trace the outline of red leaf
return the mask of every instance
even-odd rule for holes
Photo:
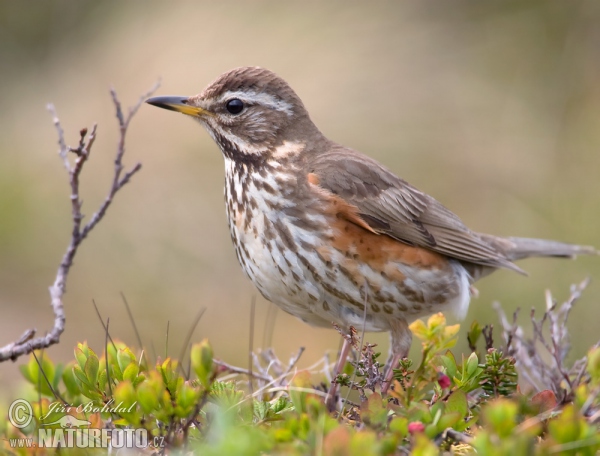
[[[548,410],[552,409],[556,406],[558,402],[555,395],[551,390],[545,390],[540,392],[533,396],[531,400],[532,404],[536,405],[540,408],[540,412],[544,412]]]

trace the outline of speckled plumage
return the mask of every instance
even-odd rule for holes
[[[225,201],[231,236],[240,265],[265,298],[311,325],[330,326],[333,322],[346,329],[352,325],[371,331],[391,331],[393,351],[397,358],[407,354],[411,339],[407,322],[438,311],[465,314],[470,300],[470,284],[499,267],[522,272],[512,261],[529,256],[571,256],[581,253],[593,253],[594,249],[550,241],[516,238],[502,238],[476,233],[468,229],[459,218],[431,197],[411,186],[373,159],[328,140],[313,123],[300,99],[284,80],[268,70],[252,67],[235,69],[219,77],[197,96],[179,99],[160,97],[148,101],[153,104],[193,115],[208,131],[219,146],[225,158]],[[240,113],[230,114],[226,104],[234,98],[242,101],[244,108]]]

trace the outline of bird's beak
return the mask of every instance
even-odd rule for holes
[[[158,97],[153,97],[146,100],[146,103],[162,108],[178,112],[195,117],[201,117],[212,114],[211,112],[199,107],[189,104],[189,97],[173,96],[160,96]]]

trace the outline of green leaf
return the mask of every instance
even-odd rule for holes
[[[486,422],[490,425],[492,430],[497,434],[500,439],[509,437],[517,423],[518,404],[507,399],[498,399],[491,402],[483,409],[483,414]]]
[[[104,391],[106,387],[108,379],[106,369],[102,369],[99,374],[98,377],[98,388],[100,391]]]
[[[90,353],[86,361],[84,371],[88,379],[88,383],[93,386],[95,386],[97,382],[98,373],[99,369],[99,361],[97,356],[90,350]]]
[[[20,365],[19,368],[22,374],[28,381],[34,385],[37,385],[38,379],[39,369],[37,369],[37,363],[33,355],[30,355],[28,363],[24,365]]]
[[[73,368],[76,366],[74,361],[71,361],[66,367],[63,372],[62,377],[63,382],[68,391],[72,396],[76,396],[80,394],[80,390],[75,379]],[[80,367],[77,365],[78,369]]]
[[[111,377],[112,379],[117,381],[118,382],[123,381],[123,373],[120,368],[117,362],[115,362],[111,364],[110,363],[109,367],[111,370]]]
[[[414,456],[439,456],[439,450],[436,445],[423,434],[419,434],[415,436],[415,443],[412,450],[411,454]]]
[[[195,389],[188,384],[184,382],[178,390],[177,395],[177,404],[179,407],[178,415],[182,417],[187,417],[192,411],[196,403],[199,398],[199,391]]]
[[[133,381],[134,388],[135,387],[136,387],[140,384],[145,381],[146,377],[146,376],[140,373],[138,373],[138,374]]]
[[[84,370],[86,361],[87,361],[88,352],[88,348],[86,343],[82,344],[78,344],[77,348],[74,351],[75,357],[81,369]]]
[[[88,388],[92,386],[89,383],[88,378],[79,365],[75,365],[72,370],[75,378],[79,383],[79,388],[83,385],[87,386]]]
[[[164,362],[157,367],[162,376],[164,384],[171,395],[175,398],[176,393],[178,389],[179,384],[183,383],[183,378],[179,377],[176,372],[178,364],[177,361],[170,360],[172,358],[167,358]]]
[[[600,347],[594,347],[588,352],[587,357],[587,370],[590,375],[593,382],[597,385],[600,383]]]
[[[404,439],[408,434],[408,419],[405,417],[398,416],[393,418],[389,425],[390,431],[396,434],[400,439]]]
[[[38,355],[39,362],[40,360],[41,368],[46,376],[42,375],[40,386],[43,394],[54,397],[54,394],[50,388],[48,381],[52,385],[57,384],[57,381],[55,379],[56,370],[54,364],[50,359],[45,352]]]
[[[131,408],[132,412],[119,411],[119,415],[126,418],[130,421],[130,424],[138,424],[140,419],[139,413],[136,413],[137,396],[133,386],[130,381],[125,380],[118,384],[114,392],[114,396],[116,404],[122,402],[122,408],[127,409]]]
[[[269,418],[269,414],[272,410],[269,403],[265,401],[254,401],[253,405],[254,409],[254,414],[259,421],[265,421]]]
[[[213,368],[213,351],[207,339],[205,339],[200,343],[194,345],[191,350],[191,361],[192,367],[198,378],[200,383],[204,388],[208,389],[212,378]]]
[[[387,410],[385,404],[387,404],[387,400],[383,400],[380,394],[376,393],[372,393],[365,404],[364,402],[361,407],[362,411],[361,415],[366,423],[375,426],[385,426],[387,423]]]
[[[123,373],[130,364],[136,361],[135,357],[131,351],[127,346],[123,348],[118,350],[117,357],[118,366]]]
[[[19,367],[20,370],[24,377],[34,386],[35,390],[44,395],[53,397],[54,395],[48,383],[53,386],[57,386],[60,379],[60,372],[62,371],[62,367],[59,368],[59,374],[57,374],[53,362],[49,359],[45,353],[39,351],[35,351],[36,359],[32,353],[27,364]],[[39,365],[38,360],[41,365],[41,370]],[[41,372],[42,369],[46,377]]]
[[[477,321],[473,321],[467,335],[468,342],[470,347],[475,348],[476,348],[477,344],[478,341],[482,333],[482,328]]]
[[[458,389],[451,394],[446,402],[446,406],[445,408],[446,412],[458,412],[462,420],[466,417],[469,410],[468,407],[468,401],[466,395],[462,390]]]
[[[448,350],[444,355],[440,355],[440,359],[444,368],[445,368],[447,375],[451,378],[455,378],[457,373],[457,366],[455,358],[453,354]]]
[[[281,396],[280,397],[276,399],[274,403],[272,404],[272,408],[273,412],[277,414],[282,412],[291,410],[293,409],[293,405],[287,397]]]
[[[467,378],[472,378],[475,373],[476,372],[479,365],[479,361],[476,353],[474,351],[469,357],[467,361],[466,370]]]
[[[548,427],[550,435],[559,443],[564,444],[577,441],[581,436],[581,428],[586,424],[573,405],[571,404],[565,406],[560,417],[550,422]]]
[[[55,366],[53,377],[51,380],[53,388],[58,391],[60,380],[62,379],[62,375],[64,371],[65,367],[64,365],[60,364],[59,364]]]
[[[128,380],[133,382],[139,374],[139,369],[136,363],[130,363],[124,371],[123,374],[123,378],[124,380]]]
[[[438,421],[437,426],[437,433],[441,432],[450,427],[455,427],[455,425],[461,421],[461,416],[459,411],[455,411],[453,412],[446,412],[442,415]]]
[[[148,414],[157,409],[159,404],[158,396],[156,394],[155,389],[147,382],[143,382],[145,383],[140,384],[136,392],[138,401],[144,412]]]

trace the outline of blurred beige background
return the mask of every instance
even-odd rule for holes
[[[600,27],[600,4],[592,0],[572,2],[523,2],[431,1],[362,3],[356,2],[130,2],[56,1],[31,3],[0,1],[0,329],[1,346],[35,326],[42,333],[53,324],[47,291],[69,238],[70,214],[68,181],[57,154],[56,134],[45,105],[54,102],[71,145],[76,144],[79,128],[99,122],[98,139],[83,179],[84,210],[89,216],[104,197],[111,177],[117,130],[108,89],[113,84],[125,105],[130,105],[161,76],[163,85],[156,94],[189,95],[196,93],[221,73],[239,65],[260,65],[278,72],[297,90],[316,123],[330,138],[369,154],[458,213],[472,229],[502,235],[544,237],[600,246]],[[48,350],[53,360],[68,361],[76,342],[86,339],[101,353],[105,336],[91,304],[95,300],[105,318],[110,317],[111,336],[136,344],[119,292],[128,297],[145,345],[164,355],[166,327],[170,321],[168,352],[176,357],[198,309],[207,307],[194,338],[210,337],[217,355],[231,363],[246,366],[251,298],[257,295],[255,348],[263,344],[269,304],[256,292],[238,267],[227,230],[222,197],[223,167],[219,149],[196,123],[181,116],[144,105],[130,127],[125,163],[143,162],[143,169],[120,194],[104,220],[81,247],[70,275],[65,300],[68,326],[60,344]],[[504,270],[479,283],[480,297],[473,301],[466,321],[497,322],[491,303],[498,299],[509,312],[520,305],[524,322],[531,307],[543,309],[543,291],[549,287],[558,299],[567,298],[569,285],[591,275],[592,284],[572,314],[573,354],[579,356],[597,339],[600,316],[600,258],[581,258],[575,262],[555,260],[529,260],[520,264],[531,274],[528,279]],[[313,329],[279,311],[272,335],[272,345],[284,360],[302,345],[308,347],[300,365],[309,365],[340,343],[335,331]],[[14,385],[16,364],[0,364],[0,384]],[[387,351],[387,336],[369,335]]]

